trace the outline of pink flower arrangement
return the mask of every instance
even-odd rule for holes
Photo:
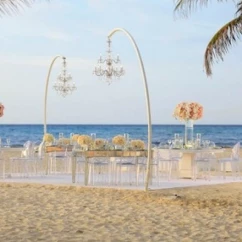
[[[173,114],[173,116],[177,119],[186,121],[187,120],[197,120],[201,118],[202,118],[203,114],[203,108],[199,103],[193,102],[183,102],[177,105]]]
[[[4,114],[4,111],[3,113],[4,109],[4,107],[0,102],[0,116],[1,118]]]

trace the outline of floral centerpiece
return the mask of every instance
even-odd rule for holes
[[[71,137],[71,141],[76,142],[77,142],[78,139],[80,135],[79,134],[75,134]]]
[[[4,109],[4,107],[0,102],[0,116],[1,118],[4,114],[4,111],[3,113]]]
[[[131,140],[131,143],[130,144],[132,149],[137,149],[135,150],[139,149],[137,150],[143,150],[145,148],[145,144],[144,141],[140,140]]]
[[[120,135],[116,135],[118,136],[113,137],[112,142],[114,145],[120,146],[124,146],[125,144],[125,140],[124,136]]]
[[[43,137],[43,141],[47,144],[46,145],[52,144],[50,143],[54,142],[54,136],[53,135],[49,133],[45,133]]]
[[[105,140],[103,139],[95,139],[94,144],[94,149],[104,149],[105,144]]]
[[[192,147],[193,143],[193,121],[200,119],[203,115],[203,106],[198,103],[194,102],[182,102],[177,105],[174,111],[173,116],[181,121],[185,121],[185,145],[188,147]]]
[[[201,118],[202,118],[203,114],[203,108],[199,103],[193,102],[183,102],[179,104],[178,104],[175,109],[173,116],[178,119],[182,121],[193,120],[197,120]]]
[[[92,138],[90,136],[86,135],[79,135],[77,141],[78,144],[81,145],[87,145],[87,146],[91,145],[92,141]]]

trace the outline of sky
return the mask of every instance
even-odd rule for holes
[[[151,108],[152,124],[181,124],[172,116],[175,106],[179,103],[185,101],[192,101],[200,103],[204,108],[204,116],[195,124],[242,124],[242,82],[241,78],[242,62],[242,45],[239,41],[225,57],[224,62],[219,62],[214,65],[212,79],[206,76],[203,66],[203,54],[208,42],[216,31],[227,22],[234,18],[236,9],[234,3],[210,3],[208,7],[199,9],[188,18],[183,18],[174,15],[174,1],[168,0],[54,0],[50,1],[38,1],[30,8],[23,8],[18,15],[5,16],[0,19],[1,32],[0,41],[0,56],[1,76],[0,101],[5,107],[5,114],[0,120],[0,124],[44,124],[44,102],[46,79],[51,62],[55,56],[60,55],[66,56],[68,72],[70,72],[77,87],[76,91],[64,98],[55,92],[53,86],[61,69],[61,60],[56,60],[50,75],[47,98],[47,124],[147,124],[147,110],[144,84],[138,59],[130,39],[122,32],[116,32],[112,37],[112,49],[114,58],[118,53],[126,73],[123,77],[109,85],[93,74],[99,55],[105,56],[107,35],[115,28],[123,28],[129,32],[134,39],[140,51],[146,72]]]

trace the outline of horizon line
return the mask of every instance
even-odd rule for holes
[[[50,125],[61,125],[59,126],[64,125],[121,125],[125,126],[132,125],[149,125],[145,123],[146,124],[131,124],[133,123],[129,124],[128,123],[120,124],[116,123],[118,124],[113,123],[109,124],[79,124],[71,123],[73,124],[64,123],[60,124],[50,123],[52,124],[47,124],[47,126]],[[43,125],[45,124],[35,123],[14,123],[6,124],[2,123],[1,125],[0,123],[0,126],[7,125]],[[215,124],[193,124],[197,126],[204,125],[229,125],[227,126],[231,125],[231,126],[233,125],[242,126],[242,124],[227,124],[225,123],[221,124],[217,124],[213,123]],[[183,126],[184,125],[183,123],[177,124],[159,124],[155,123],[151,125],[179,125]]]

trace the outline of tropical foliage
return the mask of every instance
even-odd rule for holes
[[[204,65],[206,73],[208,76],[212,75],[212,66],[215,60],[223,60],[225,55],[242,34],[242,0],[234,1],[236,5],[236,9],[235,18],[233,19],[218,30],[209,42],[206,48],[204,56]],[[186,16],[196,9],[199,5],[201,7],[207,6],[210,1],[208,0],[176,0],[176,4],[175,11],[182,15]],[[217,2],[229,2],[231,1],[225,0],[217,0]]]
[[[35,0],[0,0],[0,16],[6,15],[11,15],[13,13],[17,13],[19,10],[20,9],[26,6],[29,7],[34,3],[37,1]]]

